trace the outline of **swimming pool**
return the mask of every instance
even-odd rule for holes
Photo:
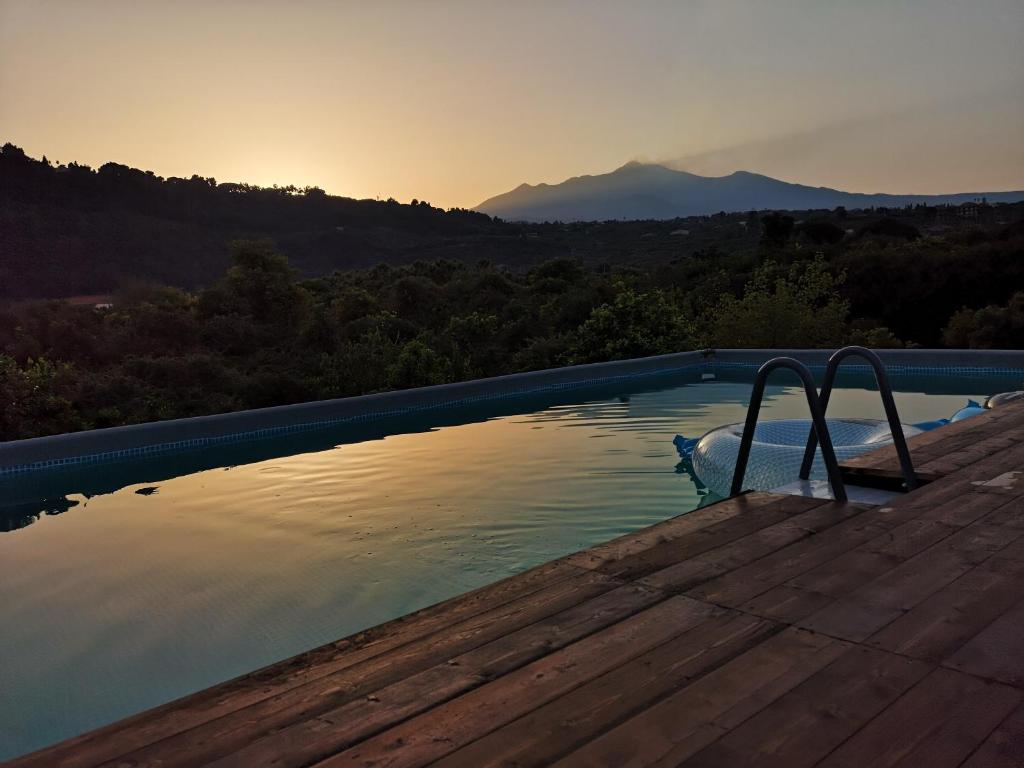
[[[702,382],[696,373],[644,378],[591,388],[529,396],[131,461],[8,478],[0,486],[0,756],[11,757],[284,658],[562,555],[695,508],[703,499],[681,466],[671,439],[678,433],[693,436],[745,417],[751,372]],[[904,423],[947,417],[972,398],[1021,387],[1019,377],[930,375],[924,378],[894,372],[892,381]],[[882,417],[879,398],[865,376],[842,376],[829,409],[830,416]],[[806,417],[804,394],[782,374],[767,389],[762,419]]]

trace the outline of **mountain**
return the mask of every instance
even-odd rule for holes
[[[522,185],[511,191],[491,198],[476,206],[476,210],[507,220],[544,221],[659,219],[763,209],[796,210],[835,208],[901,207],[910,204],[958,204],[984,197],[991,203],[1024,201],[1024,191],[1002,192],[975,192],[939,195],[909,195],[852,193],[824,187],[814,187],[786,182],[763,175],[742,171],[719,177],[706,177],[658,165],[631,162],[607,174],[573,177],[559,184]]]

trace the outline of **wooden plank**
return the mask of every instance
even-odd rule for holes
[[[675,693],[609,730],[557,762],[558,768],[637,768],[659,764],[676,765],[758,712],[832,662],[847,650],[848,644],[790,627]]]
[[[908,559],[953,534],[960,528],[955,525],[929,518],[923,514],[920,518],[912,520],[861,546],[859,550],[891,556],[901,561]],[[950,512],[954,514],[959,513],[959,506],[956,512]]]
[[[819,535],[804,545],[811,555],[824,562],[801,574],[804,566],[814,566],[814,561],[802,560],[807,555],[796,548],[785,549],[749,568],[747,573],[731,574],[738,568],[771,553],[771,537],[782,524],[776,524],[730,544],[684,561],[645,578],[642,582],[661,589],[687,591],[692,596],[736,606],[737,594],[729,591],[728,581],[740,582],[736,589],[758,593],[737,606],[763,617],[797,622],[829,604],[821,595],[837,597],[886,572],[908,558],[951,535],[958,529],[985,515],[992,508],[991,500],[979,493],[961,500],[947,495],[953,488],[963,491],[970,487],[951,483],[949,490],[939,487],[925,489],[895,502],[891,507],[863,516],[868,521],[883,521],[875,537],[840,535],[838,541]],[[795,574],[784,584],[772,587],[779,577],[772,567],[777,564]],[[693,587],[726,573],[731,575],[701,591]],[[786,543],[780,535],[778,544]],[[724,585],[726,590],[714,589]],[[760,591],[767,584],[769,590]]]
[[[538,627],[546,642],[556,644],[578,627],[581,619],[601,621],[609,608],[615,617],[623,604],[632,612],[661,598],[656,592],[633,587],[623,590],[592,608],[588,605],[581,610],[567,611],[592,598],[609,593],[617,583],[599,574],[580,571],[575,576],[555,583],[524,598],[449,627],[448,631],[429,636],[341,671],[199,724],[183,732],[120,755],[116,762],[129,760],[141,765],[156,761],[164,768],[193,765],[227,753],[260,739],[269,733],[366,697],[396,681],[423,672],[456,656],[509,635],[525,627]],[[457,685],[470,686],[474,681],[460,678],[445,682],[443,688]],[[518,650],[523,656],[536,651],[530,644]]]
[[[966,478],[961,479],[957,474],[929,484],[905,495],[894,498],[886,507],[897,508],[904,514],[900,522],[904,522],[914,519],[914,515],[906,514],[913,511],[924,513],[932,509],[937,505],[944,504],[956,499],[971,491],[973,487]]]
[[[930,463],[952,454],[969,449],[975,459],[996,453],[1019,442],[1024,435],[1018,433],[1019,426],[1024,425],[1024,409],[1018,404],[1012,404],[908,438],[907,442],[916,470],[923,475],[946,475],[960,468],[954,464]],[[892,445],[840,462],[845,471],[885,472],[899,474],[899,461]]]
[[[876,552],[860,547],[840,555],[834,559],[804,574],[799,575],[788,581],[786,585],[833,597],[841,597],[857,587],[893,569],[903,561],[897,555]]]
[[[772,622],[740,614],[731,614],[712,619],[673,640],[500,728],[435,763],[439,766],[473,768],[490,765],[545,766],[672,691],[740,654],[777,631],[778,627]]]
[[[589,681],[680,635],[717,614],[711,607],[677,595],[606,630],[582,640],[388,730],[317,764],[320,768],[373,765],[379,768],[422,765],[436,760]]]
[[[992,513],[989,514],[986,519],[990,524],[1003,526],[1014,529],[1024,529],[1024,504],[1019,496],[1012,499]],[[981,488],[974,489],[980,492]]]
[[[1006,544],[1007,529],[977,522],[854,590],[799,622],[800,626],[848,640],[862,641],[963,575]]]
[[[782,622],[793,624],[830,604],[835,600],[832,596],[798,588],[784,584],[773,588],[745,602],[740,608],[749,613]]]
[[[600,596],[422,671],[402,678],[386,686],[317,715],[255,739],[243,734],[243,738],[215,738],[204,751],[192,742],[182,746],[182,765],[201,763],[219,766],[303,766],[327,757],[406,719],[631,616],[662,598],[654,592],[632,584]],[[210,762],[215,755],[223,755],[222,760]],[[167,767],[174,764],[163,759],[161,765]]]
[[[1020,768],[1024,754],[1024,706],[1021,706],[1005,719],[988,737],[971,757],[962,764],[962,768]]]
[[[917,658],[938,662],[947,658],[975,635],[1009,609],[1024,596],[1024,563],[993,559],[968,572],[871,636],[867,641],[870,645]]]
[[[577,567],[596,569],[607,563],[618,561],[648,550],[660,543],[680,538],[717,523],[746,514],[777,501],[778,497],[771,494],[757,492],[745,494],[718,502],[707,507],[700,508],[633,533],[624,535],[566,557],[565,561]]]
[[[978,487],[972,486],[960,491],[943,503],[931,506],[918,520],[960,529],[984,517],[988,521],[993,512],[1005,504],[1007,500],[1003,499],[993,499],[990,495],[979,492]]]
[[[877,536],[892,527],[894,520],[886,518],[885,508],[844,521],[816,535],[783,548],[769,555],[686,591],[689,596],[728,606],[738,607],[764,592],[816,567]]]
[[[832,663],[692,757],[679,764],[688,768],[739,768],[746,766],[797,768],[812,766],[827,755],[927,674],[931,667],[923,662],[860,647],[853,647]]]
[[[994,460],[1005,459],[1012,456],[1012,463],[1019,467],[1019,460],[1020,444],[1015,444],[1010,447],[997,449],[991,452],[977,451],[973,443],[966,446],[943,446],[948,451],[929,460],[922,465],[922,471],[929,472],[936,472],[946,475],[956,473],[962,470],[968,473],[975,473],[980,465],[991,464]]]
[[[1013,448],[1004,450],[983,460],[965,467],[958,472],[958,478],[970,480],[977,488],[999,478],[999,483],[992,483],[992,490],[998,490],[998,486],[1004,486],[1004,490],[1012,495],[1018,495],[1024,487],[1024,480],[1021,476],[1020,468],[1024,466],[1024,444],[1019,444]],[[1005,482],[1007,478],[1001,477],[1007,474],[1011,475],[1009,484]]]
[[[757,560],[783,547],[814,535],[849,518],[864,513],[868,508],[859,505],[826,503],[790,517],[783,521],[766,526],[738,539],[693,556],[686,550],[678,554],[681,561],[660,570],[642,579],[641,583],[666,591],[684,591],[715,577]]]
[[[821,595],[838,599],[897,567],[900,563],[943,541],[948,541],[956,531],[983,517],[988,526],[997,513],[991,512],[993,506],[1005,503],[1004,499],[995,500],[983,494],[969,495],[965,498],[952,500],[921,510],[919,517],[908,521],[809,571],[744,603],[741,609],[769,618],[791,622],[799,622],[832,603]],[[847,616],[851,623],[861,621],[864,614],[851,607]],[[883,619],[896,617],[897,613],[868,611],[868,615]],[[1012,539],[1016,534],[1010,533],[1007,538]]]
[[[773,587],[742,603],[739,607],[756,615],[788,622],[796,622],[827,606],[836,598],[896,566],[900,561],[908,558],[957,531],[953,523],[965,524],[983,513],[972,515],[952,511],[955,506],[949,503],[933,507],[916,499],[916,494],[924,494],[935,503],[934,497],[945,498],[945,492],[930,488],[896,501],[892,506],[875,510],[863,519],[870,521],[883,521],[876,535],[844,552],[842,546],[837,547],[840,551],[825,558],[823,563],[801,573],[799,567],[791,569],[795,574],[786,582]],[[644,583],[659,584],[656,580],[648,579]],[[776,557],[785,559],[788,553],[781,553]],[[874,557],[863,553],[875,553],[883,557]]]
[[[891,468],[887,462],[877,467],[851,466],[840,464],[841,476],[845,484],[878,488],[900,492],[904,489],[905,483],[904,475],[901,468]],[[919,485],[933,482],[944,477],[940,473],[924,471],[915,466],[915,476]]]
[[[947,667],[1024,688],[1024,656],[1021,652],[1021,643],[1024,636],[1024,600],[1022,600],[979,633],[942,664]]]
[[[12,763],[10,768],[86,768],[250,705],[332,673],[340,671],[393,649],[446,629],[459,622],[529,595],[553,584],[579,574],[580,570],[557,560],[404,616],[172,702],[146,711],[23,757]]]
[[[911,768],[918,765],[933,768],[954,768],[974,752],[996,726],[1022,702],[1023,693],[1008,686],[988,682],[949,670],[936,669],[891,705],[820,763],[818,768]]]
[[[672,528],[657,526],[569,557],[567,561],[578,567],[591,569],[616,578],[634,579],[703,552],[744,537],[762,528],[788,519],[795,514],[827,505],[827,501],[791,496],[760,494],[748,494],[713,505],[708,510],[721,506],[731,514],[706,526],[701,520],[690,526],[684,525],[685,518]]]

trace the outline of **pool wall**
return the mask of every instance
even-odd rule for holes
[[[753,371],[769,358],[782,355],[794,357],[818,371],[823,370],[831,350],[703,350],[628,360],[573,366],[414,389],[88,431],[0,443],[0,476],[19,475],[58,468],[101,463],[313,430],[341,424],[373,421],[415,412],[452,408],[490,400],[508,399],[555,391],[580,388],[647,376],[692,374],[697,381],[702,374],[726,375],[731,371]],[[890,372],[944,375],[999,375],[1019,377],[1024,389],[1024,351],[908,350],[878,350]],[[842,369],[869,371],[868,367],[852,359]]]
[[[1024,375],[1024,350],[966,350],[890,349],[886,350],[874,350],[882,359],[890,373],[936,374],[945,376],[966,375]],[[713,371],[719,372],[731,369],[756,369],[769,358],[781,356],[793,357],[808,365],[815,372],[824,370],[828,359],[835,350],[777,349],[773,350],[757,349],[710,350]],[[841,366],[841,370],[870,371],[870,366],[858,358],[848,358]]]

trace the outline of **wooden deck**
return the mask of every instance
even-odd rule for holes
[[[877,509],[756,492],[716,504],[568,557],[12,762],[17,767],[147,766],[468,766],[825,766],[832,768],[1024,766],[1024,411],[1024,405],[1004,408],[911,440],[915,461],[932,483]],[[897,471],[894,454],[884,450],[851,463],[848,472],[884,477]]]

